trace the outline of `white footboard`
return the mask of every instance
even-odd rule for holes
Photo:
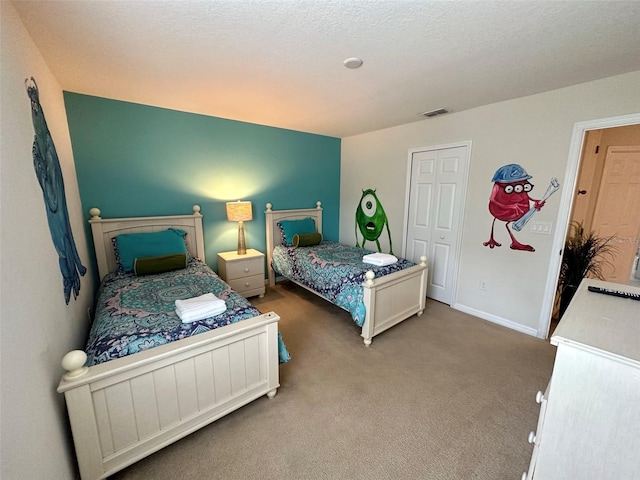
[[[70,380],[62,378],[57,391],[65,395],[82,480],[104,478],[229,413],[264,394],[273,398],[279,386],[278,325],[279,316],[271,312],[251,319],[216,329],[212,331],[89,368],[85,374]]]
[[[366,346],[370,345],[373,337],[413,315],[422,315],[426,302],[426,297],[428,270],[426,263],[426,257],[421,257],[419,265],[377,278],[374,278],[373,272],[369,271],[363,284],[363,296],[366,309],[366,316],[361,335]]]

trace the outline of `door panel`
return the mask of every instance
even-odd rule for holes
[[[440,260],[434,264],[430,287],[443,290],[447,288],[448,273],[447,275],[450,249],[448,244],[434,243],[434,256]]]
[[[437,154],[435,151],[417,152],[413,154],[411,163],[412,175],[410,189],[410,196],[408,220],[407,250],[405,256],[416,263],[421,255],[429,256],[429,251],[421,248],[415,249],[418,245],[423,247],[429,245],[431,238],[432,201],[436,176],[436,167]]]
[[[417,195],[418,200],[417,205],[418,208],[415,209],[415,217],[413,225],[417,228],[429,228],[430,224],[430,210],[432,194],[432,184],[418,184],[417,187],[418,190]]]
[[[411,248],[414,253],[412,257],[407,256],[407,258],[420,258],[420,256],[428,256],[429,250],[429,241],[417,240],[417,239],[412,242]]]
[[[638,237],[640,233],[640,147],[623,147],[613,146],[608,148],[605,162],[605,166],[598,196],[598,203],[594,214],[593,229],[600,237],[616,236],[615,242],[616,252],[612,265],[606,265],[602,272],[606,280],[617,283],[628,283],[638,247]]]
[[[408,217],[406,236],[406,257],[415,262],[426,252],[429,273],[428,296],[448,304],[452,301],[457,263],[456,257],[463,197],[463,186],[466,176],[468,152],[468,146],[463,146],[432,150],[417,151],[412,153],[410,168]]]
[[[456,156],[448,156],[442,158],[441,165],[440,175],[450,173],[456,175],[459,170],[459,158]]]
[[[454,209],[456,189],[456,184],[440,184],[438,198],[436,204],[438,208],[438,213],[436,227],[439,231],[445,231],[449,232],[454,230],[455,226],[453,225],[454,217]]]

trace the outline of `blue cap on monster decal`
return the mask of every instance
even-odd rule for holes
[[[508,164],[499,168],[494,175],[491,182],[507,183],[516,182],[526,180],[532,178],[520,165],[516,164]]]

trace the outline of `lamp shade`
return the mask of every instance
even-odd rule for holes
[[[235,202],[226,202],[226,209],[227,217],[229,221],[248,221],[252,220],[252,207],[250,201],[239,201]]]

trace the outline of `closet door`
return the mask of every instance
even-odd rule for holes
[[[406,222],[404,256],[416,263],[421,255],[426,255],[429,268],[429,280],[426,296],[450,305],[455,294],[456,275],[458,267],[458,247],[461,230],[462,209],[465,193],[470,145],[466,144],[459,146],[410,150],[408,206]]]

